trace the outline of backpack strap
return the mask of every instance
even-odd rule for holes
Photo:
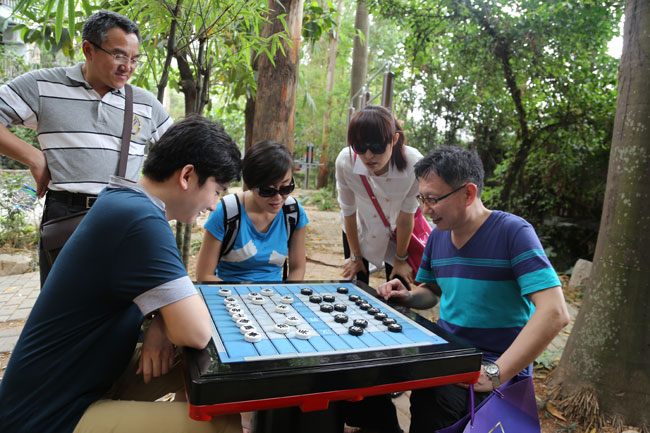
[[[288,242],[290,241],[291,237],[297,226],[299,219],[299,210],[297,202],[294,197],[288,196],[283,207],[283,211],[287,228],[287,234]]]
[[[231,194],[221,198],[221,202],[224,210],[224,236],[221,247],[220,257],[223,257],[229,253],[233,248],[240,226],[240,222],[241,206],[237,194]]]
[[[297,201],[292,196],[288,196],[283,207],[283,211],[285,219],[287,230],[287,241],[289,246],[291,239],[292,235],[296,228],[298,224],[299,218],[299,209]],[[283,267],[283,279],[285,282],[288,277],[288,260],[285,260]]]

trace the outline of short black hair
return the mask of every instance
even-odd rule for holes
[[[388,109],[382,106],[368,105],[354,115],[350,121],[347,138],[349,145],[381,143],[392,143],[396,132],[401,136],[393,147],[390,162],[398,171],[403,171],[407,166],[404,148],[406,141],[403,129],[399,123]]]
[[[453,188],[457,188],[469,182],[474,183],[477,187],[477,196],[480,197],[484,182],[484,168],[481,160],[476,152],[459,146],[442,146],[431,151],[424,157],[417,162],[414,167],[414,171],[415,175],[418,180],[429,175],[430,173],[434,173],[444,180],[443,181]]]
[[[292,155],[286,146],[277,142],[266,140],[254,144],[246,153],[243,160],[242,169],[242,175],[244,183],[249,189],[267,186],[274,184],[282,180],[289,170],[293,171],[295,166]]]
[[[152,148],[144,164],[143,175],[156,181],[162,182],[168,179],[179,169],[189,164],[193,165],[198,176],[200,186],[210,177],[214,177],[218,183],[224,184],[240,178],[241,160],[241,152],[236,144],[220,125],[204,117],[197,115],[190,115],[184,119],[172,125]]]
[[[100,45],[108,39],[108,31],[113,28],[120,28],[127,33],[131,33],[136,35],[139,42],[142,42],[140,32],[138,26],[130,19],[120,14],[110,11],[102,10],[93,14],[85,21],[82,32],[82,40],[86,40],[94,43]]]

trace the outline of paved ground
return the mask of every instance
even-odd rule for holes
[[[0,277],[0,323],[5,322],[21,321],[16,324],[22,325],[22,321],[26,320],[37,297],[40,292],[40,277],[38,272],[34,272],[18,275],[13,275]],[[0,353],[11,352],[19,336],[22,326],[11,326],[7,325],[0,328]]]

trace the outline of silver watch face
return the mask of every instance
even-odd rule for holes
[[[496,375],[499,373],[499,369],[497,365],[493,363],[491,363],[486,365],[485,370],[488,375]]]

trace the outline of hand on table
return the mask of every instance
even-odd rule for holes
[[[410,265],[407,261],[399,260],[395,260],[395,265],[394,263],[393,269],[389,277],[391,279],[395,278],[398,276],[402,278],[407,284],[407,289],[412,284],[414,284],[413,274],[413,270]]]
[[[368,273],[368,271],[364,265],[363,260],[352,261],[348,259],[344,264],[343,269],[343,278],[347,280],[351,280],[356,277],[357,273],[362,272]]]
[[[389,281],[378,286],[377,291],[379,296],[383,298],[386,301],[392,298],[398,301],[406,301],[411,294],[400,280],[396,279],[393,279]]]
[[[153,377],[158,377],[167,373],[174,364],[175,358],[175,347],[167,338],[164,329],[164,323],[162,318],[159,314],[152,321],[144,336],[141,355],[136,374],[142,374],[144,383],[149,383]]]

